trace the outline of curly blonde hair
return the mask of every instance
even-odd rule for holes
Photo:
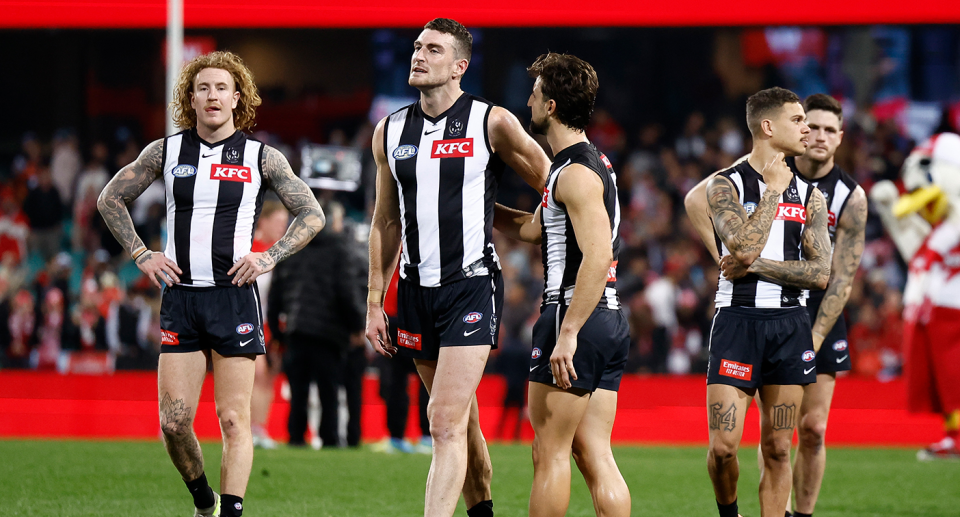
[[[215,68],[224,70],[230,73],[234,79],[236,88],[240,93],[237,108],[233,110],[234,125],[239,131],[248,130],[254,126],[255,110],[262,102],[257,90],[252,73],[239,56],[229,51],[216,51],[197,57],[183,66],[173,93],[173,100],[170,104],[175,124],[181,129],[193,128],[197,123],[197,116],[191,105],[191,96],[196,78],[200,71],[207,68]]]

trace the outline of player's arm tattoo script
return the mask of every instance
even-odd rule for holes
[[[724,410],[722,403],[719,402],[710,406],[710,418],[709,427],[711,430],[734,431],[736,428],[736,406],[733,402],[728,409]]]
[[[781,404],[772,407],[771,416],[770,414],[772,430],[776,431],[793,429],[795,427],[796,411],[796,405],[792,404],[791,405]]]
[[[193,412],[191,407],[186,407],[183,399],[173,399],[167,391],[160,400],[160,422],[166,448],[174,464],[185,479],[195,479],[203,473],[203,461],[199,443],[192,431],[192,424]]]
[[[812,330],[822,336],[826,336],[833,327],[847,302],[852,290],[852,284],[864,249],[865,229],[868,207],[865,194],[858,188],[851,196],[838,224],[835,246],[833,252],[830,280],[817,314]]]
[[[746,257],[759,255],[766,243],[771,225],[776,213],[780,193],[768,188],[764,193],[754,213],[748,216],[740,202],[732,184],[726,177],[716,176],[707,184],[707,198],[711,217],[718,235],[734,257],[743,262]]]
[[[830,261],[831,249],[828,230],[828,212],[823,196],[815,188],[806,211],[806,226],[802,236],[803,260],[779,261],[759,258],[751,264],[748,270],[778,284],[805,289],[822,289],[826,286],[830,276]]]
[[[127,206],[147,189],[152,182],[159,177],[162,172],[163,140],[161,139],[153,142],[146,147],[135,161],[121,169],[105,187],[98,198],[97,207],[111,232],[122,246],[130,253],[142,247],[143,243],[135,231]],[[149,253],[144,253],[141,257],[145,261]]]
[[[325,224],[325,217],[316,199],[308,186],[294,174],[285,157],[278,150],[265,146],[263,157],[262,169],[266,178],[282,203],[295,217],[283,237],[265,252],[272,260],[274,265],[300,250],[315,237]],[[261,258],[261,267],[270,267]]]

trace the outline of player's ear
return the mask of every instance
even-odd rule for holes
[[[235,91],[233,95],[232,109],[236,109],[241,95],[239,91]]]
[[[547,107],[547,114],[548,116],[552,115],[556,113],[557,107],[556,101],[553,99],[548,99],[546,109]]]
[[[768,137],[772,137],[773,130],[772,128],[773,124],[772,120],[768,119],[762,119],[760,125],[761,131]]]
[[[455,69],[457,78],[462,77],[465,73],[469,65],[469,61],[465,59],[458,59],[455,63]]]

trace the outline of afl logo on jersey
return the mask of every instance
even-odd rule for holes
[[[755,211],[757,206],[757,204],[753,202],[748,202],[743,205],[745,210],[748,215],[752,215]]]
[[[838,340],[840,341],[835,342],[832,347],[834,351],[840,352],[845,351],[848,347],[847,341],[845,340]]]
[[[254,330],[254,326],[250,323],[242,323],[236,327],[236,332],[241,335],[245,335],[248,334]]]
[[[540,357],[542,355],[542,351],[538,347],[534,347],[536,348],[533,348],[531,357],[532,359],[536,359]]]
[[[418,152],[418,148],[415,145],[407,144],[398,147],[394,150],[392,154],[395,160],[405,160],[416,156]]]
[[[480,321],[483,317],[482,313],[476,312],[472,312],[463,317],[463,322],[469,324],[474,324]]]
[[[810,362],[814,360],[816,356],[815,352],[812,350],[806,350],[802,355],[802,360],[805,362]]]
[[[179,165],[171,171],[172,176],[179,178],[183,178],[193,176],[197,174],[197,170],[194,166],[190,165]]]

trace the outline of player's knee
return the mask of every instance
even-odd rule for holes
[[[223,437],[227,440],[236,438],[244,434],[244,430],[249,433],[250,428],[249,421],[249,415],[245,415],[238,411],[233,409],[218,410],[218,416]]]
[[[463,411],[447,406],[436,404],[432,400],[428,407],[428,416],[430,424],[430,432],[433,440],[440,445],[466,439],[467,427],[467,421],[463,417]]]
[[[178,441],[188,436],[192,433],[192,424],[189,420],[185,421],[171,419],[167,419],[161,416],[161,432],[167,440]]]
[[[709,448],[709,454],[711,459],[717,464],[727,464],[736,461],[738,448],[735,444],[726,442],[722,440],[713,440]]]
[[[761,448],[761,452],[765,461],[768,462],[789,463],[790,459],[791,439],[789,438],[773,438],[763,441]]]
[[[825,421],[812,418],[808,416],[803,419],[798,429],[798,438],[800,446],[813,449],[818,449],[824,445],[827,425]]]

